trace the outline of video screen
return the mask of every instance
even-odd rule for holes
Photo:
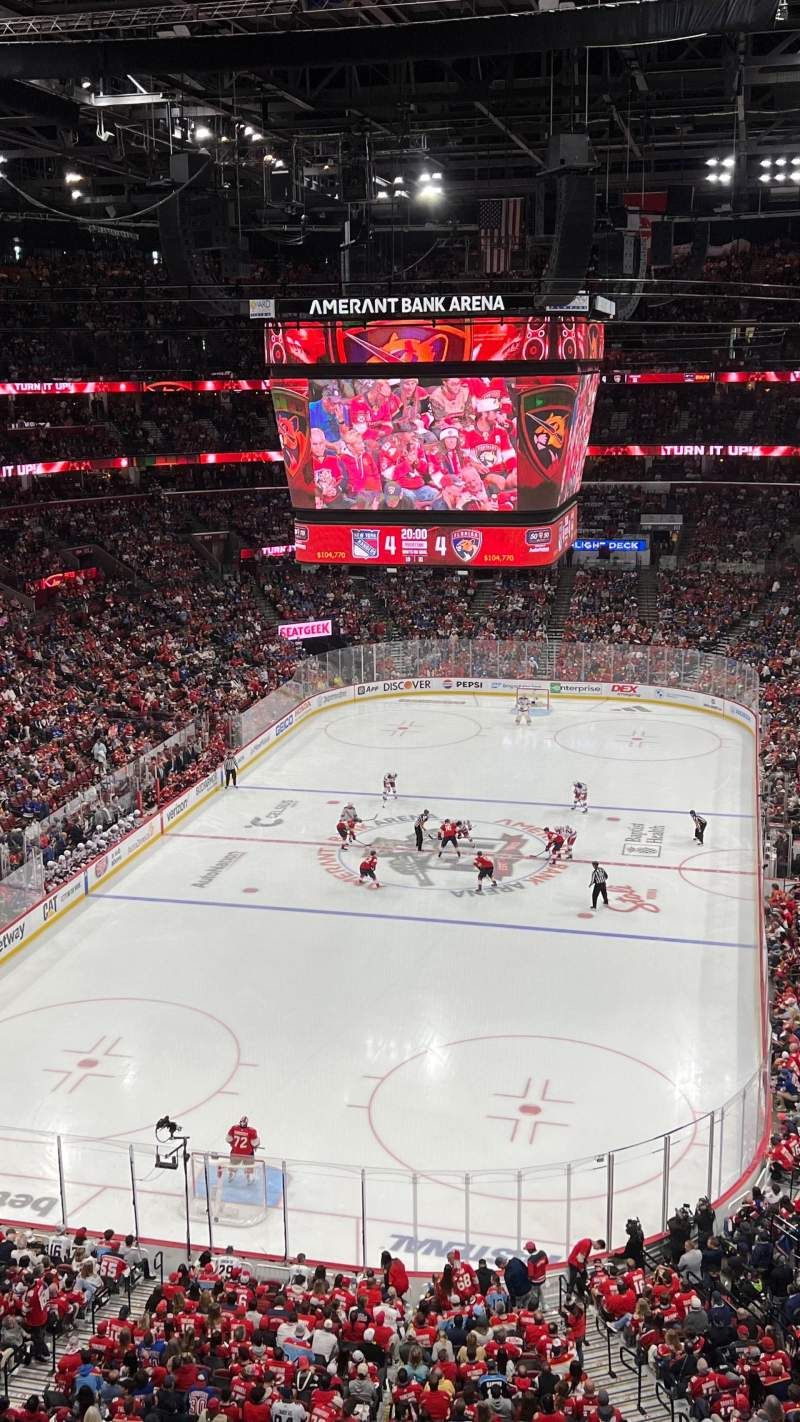
[[[399,512],[497,514],[557,507],[575,494],[580,486],[598,376],[592,375],[504,377],[493,373],[436,377],[400,374],[381,377],[273,381],[272,394],[293,506],[347,512],[390,510]]]

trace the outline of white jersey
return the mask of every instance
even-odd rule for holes
[[[384,800],[389,797],[396,797],[397,793],[396,788],[396,773],[386,773],[383,778],[383,794]]]

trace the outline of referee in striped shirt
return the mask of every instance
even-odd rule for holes
[[[590,885],[592,888],[592,910],[596,909],[599,896],[602,897],[603,903],[608,907],[608,899],[607,886],[608,875],[606,870],[600,866],[598,861],[592,861],[592,875],[590,881]]]

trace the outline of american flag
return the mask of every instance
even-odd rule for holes
[[[507,272],[510,268],[512,253],[519,248],[522,234],[523,198],[481,200],[479,207],[479,223],[482,264],[482,270],[486,274]]]

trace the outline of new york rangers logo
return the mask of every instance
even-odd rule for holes
[[[366,560],[378,560],[380,551],[379,534],[378,529],[352,528],[351,533],[352,556],[357,559]]]
[[[465,563],[473,560],[480,551],[483,539],[482,531],[475,529],[461,529],[451,533],[451,547],[458,558]]]

